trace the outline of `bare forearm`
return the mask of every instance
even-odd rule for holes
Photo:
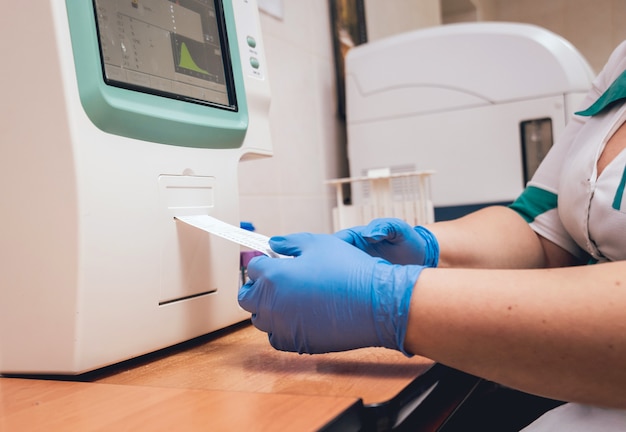
[[[438,240],[440,248],[439,267],[489,268],[535,268],[554,267],[577,264],[576,260],[569,254],[555,245],[537,235],[523,218],[507,207],[488,207],[456,220],[436,223],[428,226]]]
[[[413,294],[405,347],[408,351],[428,357],[448,365],[524,391],[564,400],[626,408],[626,370],[623,366],[626,358],[626,262],[545,270],[493,270],[427,269],[422,272]]]

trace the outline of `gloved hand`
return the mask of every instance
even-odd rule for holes
[[[423,267],[414,265],[408,266],[393,265],[383,259],[372,257],[334,236],[303,233],[280,237],[273,237],[269,244],[276,253],[296,257],[292,259],[279,259],[262,256],[252,259],[248,266],[249,281],[240,289],[238,298],[241,307],[252,313],[252,323],[259,329],[268,333],[271,345],[279,350],[303,353],[319,353],[341,351],[370,346],[380,346],[399,350],[407,355],[403,348],[412,291]]]
[[[393,218],[381,218],[372,220],[367,226],[359,226],[339,231],[334,235],[375,257],[380,257],[394,264],[416,264],[431,267],[437,267],[439,256],[439,245],[434,235],[427,229],[421,226],[413,227],[401,219]]]

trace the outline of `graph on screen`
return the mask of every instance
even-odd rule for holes
[[[193,39],[175,33],[171,33],[171,37],[174,56],[174,60],[176,72],[217,83],[223,83],[223,77],[221,73],[223,69],[221,61],[221,55],[216,55],[206,49],[206,45]]]
[[[224,19],[223,14],[218,15],[217,3],[209,0],[154,0],[144,2],[96,0],[100,45],[105,74],[108,84],[136,89],[185,100],[207,102],[230,108],[234,98],[232,91],[232,74],[228,50],[224,51],[222,41],[227,39],[223,35]]]

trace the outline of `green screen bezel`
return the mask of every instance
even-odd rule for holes
[[[225,0],[222,4],[225,17],[226,33],[232,68],[237,110],[224,109],[109,85],[105,83],[92,0],[66,0],[67,10],[79,93],[82,106],[90,120],[100,129],[108,133],[156,143],[198,148],[213,148],[220,149],[241,147],[248,125],[248,112],[234,19],[234,14],[231,1]]]

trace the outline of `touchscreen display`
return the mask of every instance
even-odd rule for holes
[[[103,70],[106,83],[110,85],[233,110],[237,109],[223,14],[220,0],[94,0]]]

